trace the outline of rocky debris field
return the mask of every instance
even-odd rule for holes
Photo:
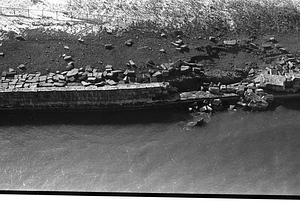
[[[137,82],[141,83],[161,81],[176,82],[197,78],[204,82],[210,82],[226,84],[235,83],[245,79],[248,74],[252,75],[268,67],[277,71],[292,69],[297,72],[299,68],[298,36],[292,36],[268,35],[256,37],[242,36],[205,36],[188,34],[178,30],[171,33],[167,33],[163,31],[148,31],[136,29],[113,31],[106,30],[94,35],[79,36],[57,31],[50,32],[43,29],[28,30],[18,34],[12,31],[7,33],[7,40],[2,40],[0,44],[0,68],[2,72],[2,81],[8,81],[8,87],[10,82],[17,86],[27,87],[26,83],[38,83],[42,86],[63,85],[112,85],[119,83]],[[193,89],[200,86],[194,85]]]

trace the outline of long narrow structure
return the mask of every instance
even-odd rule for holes
[[[120,84],[112,86],[107,85],[102,87],[92,86],[76,86],[54,87],[19,88],[0,88],[0,110],[21,109],[57,109],[80,110],[128,110],[152,108],[156,108],[179,107],[186,106],[194,102],[201,101],[208,99],[213,99],[236,100],[240,97],[237,94],[233,93],[217,95],[202,91],[196,91],[180,93],[171,93],[167,91],[169,83],[165,82],[159,82],[155,83],[148,83]]]

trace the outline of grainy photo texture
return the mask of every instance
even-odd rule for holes
[[[300,110],[300,2],[294,0],[88,0],[0,0],[0,191],[55,191],[109,193],[183,194],[299,195],[300,191]]]

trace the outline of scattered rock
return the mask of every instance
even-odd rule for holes
[[[143,47],[139,47],[138,50],[146,50],[144,49],[152,50],[152,48],[148,46],[141,46]]]
[[[237,40],[227,40],[223,42],[225,45],[230,46],[235,46],[237,44]]]
[[[66,79],[68,80],[66,81],[73,82],[76,80],[75,77],[70,77]]]
[[[68,72],[66,76],[69,77],[73,77],[77,75],[79,71],[77,70],[79,69],[76,68],[72,69],[72,70]]]
[[[105,68],[106,71],[112,71],[113,70],[113,66],[111,65],[106,65]]]
[[[54,82],[53,85],[57,87],[64,87],[65,85],[65,83],[59,82]]]
[[[180,45],[176,43],[172,42],[171,43],[171,44],[177,47],[180,47]]]
[[[237,111],[237,109],[235,105],[229,105],[229,110],[233,111]]]
[[[81,84],[84,86],[90,86],[92,84],[90,82],[82,81],[81,80]]]
[[[125,45],[130,46],[132,46],[133,42],[133,41],[134,40],[130,39],[126,41],[125,44]]]
[[[35,26],[40,26],[42,24],[39,22],[32,22],[32,25]]]
[[[118,75],[123,73],[123,70],[115,70],[111,71],[112,75]]]
[[[154,67],[155,65],[154,61],[152,60],[148,60],[146,63],[147,66],[150,67]]]
[[[66,50],[67,50],[71,49],[67,46],[64,46],[65,51]]]
[[[286,48],[281,47],[281,48],[278,49],[283,53],[288,53],[288,50],[287,52]]]
[[[166,53],[165,49],[160,49],[159,51],[162,53]]]
[[[124,75],[129,76],[135,76],[135,71],[133,70],[127,70],[129,69],[125,70]]]
[[[24,37],[20,35],[16,35],[15,38],[17,40],[21,41],[25,41],[25,38]]]
[[[276,37],[270,37],[268,41],[274,43],[278,43],[278,41],[274,38]]]
[[[179,45],[183,45],[183,40],[181,39],[178,40],[174,42]]]
[[[258,49],[259,48],[257,44],[253,43],[251,43],[249,44],[251,48],[256,49]]]
[[[9,73],[14,72],[16,71],[12,68],[9,68],[8,72],[11,72]]]
[[[161,37],[166,38],[167,38],[167,35],[165,33],[161,33]]]
[[[193,72],[198,73],[204,72],[203,71],[203,69],[198,67],[193,67],[192,71],[193,69]]]
[[[207,39],[210,41],[214,43],[217,43],[217,41],[215,37],[213,36],[211,36]]]
[[[181,45],[180,47],[182,51],[188,51],[189,49],[189,48],[187,44],[183,44],[185,45]]]
[[[95,86],[100,87],[107,85],[106,84],[106,82],[102,81],[100,82],[95,84]]]
[[[158,77],[162,76],[162,73],[159,71],[155,72],[152,76],[153,77]]]
[[[75,68],[74,67],[73,65],[69,65],[69,63],[66,67],[66,70],[69,71]]]
[[[171,63],[164,63],[159,66],[164,70],[168,70],[169,66],[170,68]]]
[[[267,50],[272,49],[272,48],[271,44],[262,44],[262,48],[265,50]]]
[[[81,38],[79,38],[78,41],[80,43],[84,43],[84,40]]]
[[[88,72],[92,72],[92,68],[91,65],[87,65],[85,68],[85,71]]]
[[[72,56],[64,56],[64,60],[66,61],[70,61],[72,58]]]
[[[91,83],[95,83],[96,81],[96,77],[92,76],[90,77],[89,78],[88,76],[87,81]]]
[[[104,45],[106,49],[110,50],[114,48],[112,44],[106,44]]]
[[[108,80],[107,83],[109,85],[117,85],[117,83],[116,82],[112,80]]]
[[[253,76],[255,72],[253,68],[252,67],[248,73],[251,77],[252,74]]]
[[[72,61],[67,64],[74,67],[74,61]]]
[[[183,49],[189,48],[188,47],[188,45],[186,44],[184,44],[179,47]]]
[[[27,69],[26,66],[27,65],[22,64],[18,66],[18,69],[23,71]]]
[[[191,71],[191,67],[189,66],[184,65],[182,66],[181,66],[180,70],[183,74],[184,73]]]
[[[2,52],[0,52],[0,56],[4,56],[5,54]]]
[[[61,72],[61,75],[65,75],[69,72],[68,71],[65,71]]]
[[[136,67],[136,64],[131,60],[129,60],[129,65],[133,67]]]

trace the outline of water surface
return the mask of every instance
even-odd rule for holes
[[[42,114],[11,114],[1,116],[0,131],[0,190],[27,190],[108,191],[151,192],[235,194],[300,194],[300,113],[296,102],[288,108],[282,106],[273,111],[261,112],[230,111],[214,114],[206,126],[195,128],[185,128],[186,124],[191,118],[187,113],[172,111],[126,113]]]

